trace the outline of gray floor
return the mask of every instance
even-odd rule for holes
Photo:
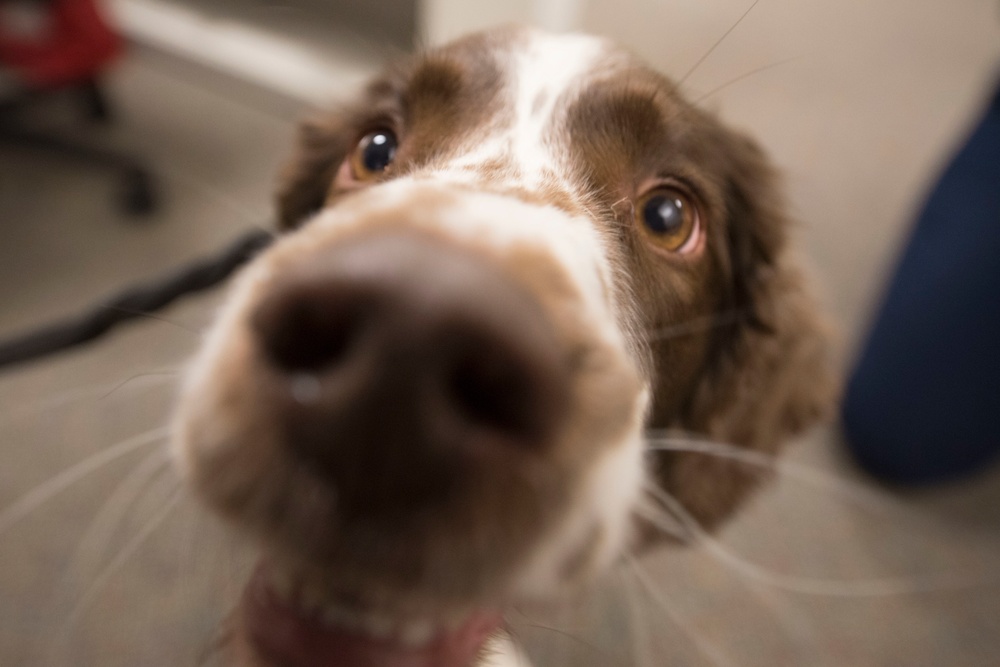
[[[806,468],[782,468],[774,485],[720,536],[732,558],[703,547],[645,558],[656,592],[641,592],[627,570],[571,611],[514,619],[520,636],[543,653],[539,665],[618,665],[630,654],[635,665],[983,666],[1000,664],[1000,476],[992,474],[957,487],[916,495],[895,496],[868,485],[843,458],[834,428],[812,432],[787,459]],[[843,325],[845,358],[849,358],[920,193],[979,106],[1000,63],[995,2],[934,3],[922,0],[909,3],[846,3],[850,20],[832,25],[785,2],[786,14],[769,13],[691,82],[692,89],[703,91],[767,62],[798,55],[800,59],[732,86],[709,103],[759,136],[788,174],[789,194],[831,311]],[[215,249],[238,232],[268,220],[273,171],[290,144],[294,105],[148,52],[134,51],[113,78],[124,124],[97,136],[143,152],[161,176],[165,209],[150,222],[138,225],[114,213],[114,184],[106,175],[28,152],[0,148],[0,332],[7,333],[33,322],[81,307],[118,286]],[[211,642],[213,629],[232,598],[245,562],[222,530],[184,501],[156,524],[175,488],[170,473],[118,484],[157,450],[151,445],[105,467],[0,533],[0,665],[193,665]],[[218,295],[191,300],[80,352],[0,375],[0,509],[91,453],[163,423],[172,400],[172,375],[195,345]],[[732,14],[692,13],[690,44],[710,44]],[[139,491],[138,500],[120,523],[108,508]],[[668,70],[683,70],[670,53],[649,54]]]

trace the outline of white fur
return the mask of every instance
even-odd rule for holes
[[[648,402],[648,393],[644,392],[638,399],[633,418],[633,427],[622,441],[611,446],[602,459],[595,463],[568,515],[559,529],[548,536],[534,552],[530,560],[519,575],[516,586],[518,597],[546,599],[559,592],[561,584],[559,572],[564,565],[568,555],[584,546],[592,527],[599,526],[603,529],[599,550],[591,565],[594,571],[602,571],[615,562],[629,541],[627,517],[638,500],[642,489],[644,440],[642,436],[642,426]]]
[[[595,221],[550,205],[542,205],[455,184],[475,182],[475,166],[499,158],[511,167],[508,184],[530,191],[554,183],[570,196],[582,198],[581,185],[570,182],[568,136],[553,129],[607,52],[605,42],[589,37],[551,35],[528,30],[527,41],[508,62],[509,122],[493,126],[491,135],[462,151],[450,163],[357,192],[323,211],[297,232],[281,239],[242,275],[188,374],[182,406],[200,409],[220,360],[245,331],[245,316],[271,277],[327,245],[364,228],[372,219],[398,219],[400,210],[407,211],[399,227],[440,232],[460,243],[495,249],[499,255],[512,248],[533,248],[547,256],[571,281],[580,297],[579,324],[606,347],[627,356],[631,349],[618,314],[630,305],[613,302],[618,296],[608,287],[615,283],[608,245]],[[562,571],[568,558],[584,547],[594,528],[600,528],[600,543],[591,566],[599,570],[614,561],[628,541],[629,516],[642,490],[643,421],[649,398],[648,389],[635,396],[629,427],[620,442],[604,443],[604,453],[592,463],[563,522],[534,549],[512,583],[513,595],[526,599],[557,594],[565,584]],[[228,438],[199,434],[200,446],[177,434],[174,451],[182,472],[197,466],[198,448],[213,442],[220,447]],[[523,655],[507,638],[499,639],[483,667],[531,667]],[[235,430],[220,417],[213,430]]]
[[[318,215],[304,230],[282,242],[296,255],[294,245],[313,246],[319,237],[332,237],[364,227],[366,220],[397,209],[407,201],[424,202],[428,193],[436,190],[448,195],[442,208],[424,205],[407,207],[406,227],[445,232],[449,238],[485,244],[501,253],[513,246],[530,246],[545,252],[566,272],[584,298],[583,311],[588,328],[613,349],[628,349],[604,287],[612,278],[603,240],[591,220],[571,215],[555,207],[527,204],[511,197],[453,188],[443,174],[425,174],[418,178],[401,178],[354,197]],[[602,527],[602,547],[594,565],[605,566],[613,561],[626,541],[627,518],[640,493],[642,482],[642,427],[649,395],[644,392],[635,399],[631,428],[620,443],[610,443],[606,455],[595,463],[561,528],[546,538],[517,578],[515,587],[522,596],[547,596],[557,593],[562,583],[558,572],[568,556],[581,547],[594,526]]]
[[[511,122],[497,125],[492,133],[485,137],[477,136],[477,142],[448,165],[447,172],[465,180],[470,180],[469,169],[488,161],[502,160],[516,170],[507,184],[531,189],[538,187],[545,176],[554,176],[567,192],[575,194],[578,188],[567,180],[565,136],[549,132],[557,115],[571,103],[588,75],[600,61],[607,47],[603,41],[593,37],[581,35],[558,35],[528,30],[526,44],[508,64],[508,97],[513,113]],[[541,96],[543,103],[536,105]]]
[[[177,417],[173,420],[170,447],[175,467],[184,479],[193,479],[198,457],[205,452],[196,451],[206,443],[213,443],[218,447],[228,442],[232,433],[240,432],[226,411],[216,411],[212,419],[205,422],[213,432],[199,432],[197,444],[192,442],[185,430],[188,415],[204,408],[208,397],[215,398],[207,389],[215,386],[214,377],[219,361],[225,357],[226,350],[233,345],[234,339],[246,335],[244,324],[245,315],[271,274],[266,263],[258,261],[249,265],[234,282],[212,325],[207,331],[198,352],[187,365],[181,386]]]
[[[407,207],[406,227],[440,230],[455,240],[489,245],[501,253],[513,246],[529,246],[543,251],[555,260],[579,289],[585,300],[586,311],[591,320],[588,324],[612,345],[625,346],[615,320],[613,304],[607,303],[605,286],[611,284],[612,274],[603,239],[590,220],[568,214],[554,207],[528,204],[514,198],[485,192],[458,191],[449,183],[450,173],[442,172],[391,181],[369,192],[361,192],[338,206],[320,213],[303,231],[289,238],[288,242],[309,246],[318,235],[335,234],[364,226],[367,217],[397,210],[407,200],[422,201],[427,193],[437,191],[447,195],[447,205],[441,208],[423,205]]]
[[[543,252],[561,267],[583,298],[579,312],[585,326],[610,349],[628,350],[604,286],[613,279],[602,239],[591,220],[571,215],[554,207],[529,204],[510,197],[456,188],[441,175],[425,175],[415,178],[402,178],[354,195],[337,206],[320,213],[301,230],[282,239],[241,276],[191,368],[183,395],[199,410],[203,400],[197,388],[211,386],[217,360],[241,336],[246,314],[268,278],[324,245],[335,243],[338,238],[364,228],[369,220],[406,208],[405,228],[441,231],[454,240],[486,245],[501,254],[511,247],[533,247]],[[642,471],[642,424],[648,398],[644,392],[635,398],[631,427],[621,442],[609,444],[603,458],[595,462],[563,524],[537,548],[512,586],[524,596],[551,595],[562,587],[559,568],[573,552],[583,547],[590,530],[599,525],[603,541],[595,565],[609,565],[626,541],[627,517],[640,491]],[[182,472],[190,472],[192,452],[185,450],[184,439],[178,436],[176,454]],[[219,414],[215,428],[221,433],[237,430]],[[441,206],[426,204],[406,206],[406,202],[433,202],[439,200],[427,194],[441,193]],[[203,442],[224,442],[231,439],[200,434]]]
[[[507,636],[502,635],[491,641],[486,650],[486,656],[476,667],[532,667],[532,664],[524,653]]]
[[[558,133],[554,139],[547,133],[555,113],[576,91],[580,82],[592,69],[604,50],[603,43],[595,38],[576,35],[555,35],[533,32],[528,47],[518,53],[516,63],[515,124],[511,131],[514,158],[527,187],[537,186],[546,172],[554,173],[566,184],[565,169],[561,169],[566,156],[557,151],[556,140],[562,138]],[[536,109],[535,104],[539,96],[544,96],[544,102]]]

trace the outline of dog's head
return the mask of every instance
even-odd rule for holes
[[[370,85],[355,104],[303,126],[297,153],[284,175],[278,201],[285,235],[243,273],[189,373],[176,422],[176,452],[186,478],[205,502],[259,540],[264,555],[242,607],[255,661],[304,667],[468,664],[509,604],[551,596],[609,567],[625,551],[651,539],[636,511],[650,481],[672,495],[701,523],[716,524],[744,499],[755,479],[737,465],[689,454],[651,455],[644,450],[646,428],[672,428],[766,452],[819,416],[827,395],[822,334],[785,241],[787,226],[768,163],[753,143],[681,99],[671,82],[599,39],[508,29],[471,37],[406,61]]]

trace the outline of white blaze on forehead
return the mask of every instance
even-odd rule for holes
[[[553,35],[542,33],[531,33],[530,45],[516,56],[517,69],[516,74],[515,123],[513,129],[513,156],[525,178],[537,183],[546,170],[552,171],[553,163],[563,158],[558,153],[558,137],[546,136],[553,114],[592,69],[604,50],[603,43],[592,37],[573,35]]]
[[[560,35],[531,30],[524,33],[526,43],[517,42],[511,52],[499,55],[506,71],[510,122],[498,124],[495,130],[449,164],[445,171],[461,170],[476,166],[488,161],[500,160],[517,169],[516,185],[531,188],[540,185],[544,177],[555,177],[571,190],[566,163],[568,133],[555,131],[554,116],[569,105],[589,75],[607,52],[607,46],[602,40],[586,35]]]

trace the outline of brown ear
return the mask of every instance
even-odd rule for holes
[[[730,269],[728,310],[738,313],[738,324],[717,329],[709,356],[683,414],[670,425],[711,440],[770,454],[776,453],[784,442],[828,413],[835,392],[828,360],[828,332],[809,291],[806,277],[785,243],[789,225],[781,198],[777,194],[775,173],[759,148],[743,136],[726,133],[725,153],[730,170],[727,180],[728,248]],[[669,453],[658,458],[658,480],[704,527],[712,528],[731,513],[761,479],[761,470],[730,459],[698,453]]]
[[[282,229],[294,228],[323,207],[337,170],[351,148],[353,137],[345,120],[346,114],[329,114],[305,120],[300,126],[295,148],[291,158],[280,173],[277,193],[278,221]]]

